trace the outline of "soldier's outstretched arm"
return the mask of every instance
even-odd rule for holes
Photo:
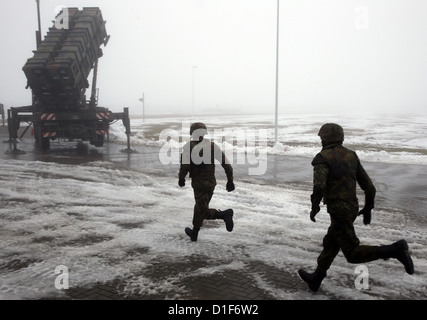
[[[329,173],[329,169],[326,162],[319,153],[314,159],[312,163],[313,167],[313,192],[311,196],[312,209],[310,213],[310,219],[314,222],[316,222],[315,218],[316,214],[320,211],[320,204],[323,198],[326,194],[327,182],[327,178]]]
[[[365,194],[365,203],[363,209],[359,213],[359,215],[363,215],[363,223],[366,225],[370,224],[371,220],[371,212],[374,207],[375,203],[376,189],[373,184],[369,176],[359,161],[358,166],[356,178],[358,183]]]
[[[185,185],[185,179],[187,175],[190,171],[191,167],[190,154],[189,149],[189,145],[185,145],[183,149],[183,151],[180,158],[180,168],[179,173],[178,175],[179,179],[178,183],[180,187],[184,187]]]
[[[190,165],[182,164],[181,164],[178,176],[179,179],[178,184],[180,187],[184,187],[185,185],[185,179],[187,175],[190,170]]]
[[[226,190],[229,192],[234,191],[235,189],[233,171],[233,169],[227,158],[225,154],[220,148],[219,146],[214,143],[213,142],[215,159],[219,161],[224,170],[227,177],[227,181]]]
[[[365,207],[368,208],[373,209],[374,207],[375,198],[376,194],[376,189],[373,184],[372,181],[367,173],[359,161],[358,169],[356,178],[358,183],[365,194]]]

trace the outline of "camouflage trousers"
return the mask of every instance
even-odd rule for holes
[[[379,246],[370,246],[360,245],[360,241],[356,235],[353,224],[358,214],[358,208],[345,202],[336,201],[327,205],[331,220],[331,224],[326,235],[323,239],[323,249],[317,260],[318,266],[322,271],[326,272],[330,267],[335,258],[341,249],[344,255],[349,263],[363,263],[379,259]]]
[[[201,228],[205,219],[210,220],[216,219],[216,214],[218,210],[209,208],[209,204],[213,195],[215,187],[211,187],[213,188],[194,189],[194,194],[195,202],[193,220],[193,228]]]

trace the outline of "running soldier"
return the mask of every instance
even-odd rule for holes
[[[342,145],[344,140],[344,129],[337,124],[330,123],[323,125],[319,132],[323,148],[316,156],[312,162],[314,168],[313,187],[313,192],[311,196],[312,208],[309,218],[315,223],[315,216],[320,210],[320,205],[322,198],[330,215],[331,223],[327,233],[323,240],[323,249],[317,260],[317,268],[313,273],[309,273],[302,269],[298,271],[299,275],[308,285],[311,290],[317,292],[327,272],[340,249],[349,263],[363,263],[380,259],[396,258],[403,264],[408,274],[414,274],[414,265],[410,256],[407,242],[403,239],[390,245],[382,246],[371,246],[361,245],[355,233],[353,223],[358,215],[363,215],[363,223],[366,225],[371,223],[371,212],[374,207],[376,190],[370,178],[362,166],[356,154]],[[363,208],[360,212],[356,191],[357,183],[365,193],[365,203]]]
[[[194,191],[195,204],[193,218],[193,229],[189,228],[185,228],[185,233],[189,236],[192,241],[197,241],[199,231],[202,226],[205,219],[210,220],[221,219],[225,221],[227,231],[231,232],[234,226],[233,217],[234,211],[231,209],[224,211],[209,208],[209,204],[213,195],[216,186],[215,169],[215,159],[219,161],[225,171],[227,178],[226,190],[230,192],[235,190],[233,179],[233,169],[222,150],[213,142],[203,137],[207,134],[206,124],[201,123],[193,123],[190,128],[191,141],[184,146],[181,158],[181,164],[179,174],[179,187],[185,187],[185,179],[188,173],[192,181],[191,185]]]

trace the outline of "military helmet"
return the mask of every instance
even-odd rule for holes
[[[330,143],[339,142],[343,142],[344,140],[344,132],[343,128],[339,125],[334,123],[328,123],[324,125],[323,125],[320,130],[318,134],[323,141]]]
[[[205,124],[200,122],[196,122],[198,123],[193,123],[190,128],[190,135],[194,135],[192,134],[197,130],[203,130],[205,131],[200,131],[200,133],[207,134],[207,128]]]

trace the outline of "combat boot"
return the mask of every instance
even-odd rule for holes
[[[386,260],[390,258],[395,258],[401,262],[404,266],[407,273],[412,275],[414,272],[414,267],[413,262],[408,250],[409,250],[406,240],[402,239],[390,245],[380,246],[379,249],[379,258]]]
[[[221,219],[225,221],[227,231],[232,232],[234,227],[233,216],[234,213],[232,209],[229,209],[225,211],[218,211],[215,216],[216,219]]]
[[[191,241],[197,241],[198,235],[200,228],[196,228],[192,229],[187,227],[185,230],[185,233],[190,237]]]
[[[299,269],[298,272],[299,276],[307,283],[309,287],[313,292],[317,292],[321,284],[321,283],[326,276],[326,272],[323,271],[318,268],[317,268],[314,273],[309,273],[307,272],[303,269]]]

